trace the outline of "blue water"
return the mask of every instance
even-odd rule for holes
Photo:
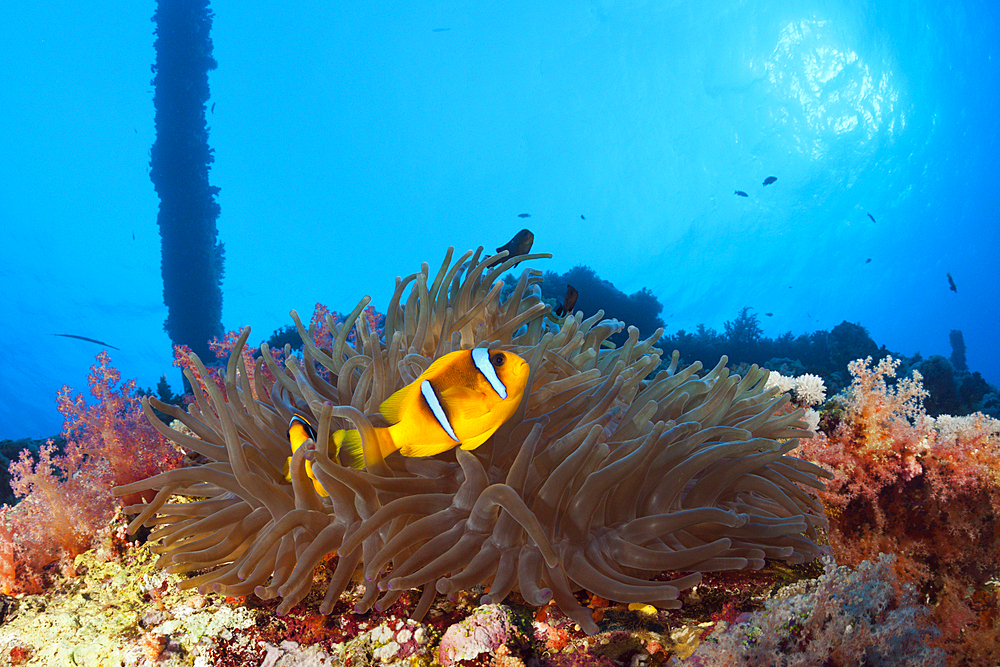
[[[310,312],[317,300],[343,312],[367,294],[384,310],[396,278],[440,261],[447,246],[496,248],[525,225],[535,233],[535,249],[556,255],[537,267],[560,271],[585,263],[628,294],[646,286],[663,302],[668,331],[721,326],[745,305],[757,310],[766,336],[829,329],[844,320],[864,324],[877,342],[904,354],[950,354],[948,331],[963,330],[970,367],[1000,385],[997,250],[1000,246],[998,141],[1000,10],[995,2],[627,2],[332,3],[318,0],[286,4],[213,1],[216,69],[211,75],[210,143],[216,154],[210,181],[221,188],[220,240],[225,243],[224,324],[228,329],[250,324],[258,341],[289,322],[289,309]],[[24,3],[7,8],[0,29],[0,210],[4,236],[0,258],[0,438],[49,436],[62,426],[53,398],[62,384],[86,391],[86,372],[100,346],[51,334],[68,333],[107,341],[116,367],[148,388],[165,372],[177,391],[180,381],[163,324],[156,195],[147,173],[152,140],[153,1],[107,3]]]

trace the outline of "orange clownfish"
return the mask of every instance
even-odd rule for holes
[[[315,428],[308,419],[299,413],[294,413],[288,424],[287,435],[293,453],[308,439],[316,440],[317,436]],[[313,481],[314,486],[318,494],[325,497],[328,495],[313,473],[311,461],[305,460],[305,470],[307,474]],[[290,481],[290,469],[291,457],[286,460],[283,472],[286,479]]]
[[[404,456],[419,457],[432,456],[458,446],[465,450],[472,450],[484,443],[517,409],[527,385],[529,364],[518,355],[505,351],[476,348],[452,352],[436,360],[412,382],[396,392],[380,405],[379,411],[391,425],[387,427],[374,429],[383,457],[397,450]],[[332,436],[334,448],[339,451],[342,446],[352,461],[364,460],[359,432],[355,430],[338,430]]]

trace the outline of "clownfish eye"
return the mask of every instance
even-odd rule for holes
[[[495,367],[499,367],[503,365],[505,361],[505,355],[502,353],[497,353],[491,356],[491,362]]]

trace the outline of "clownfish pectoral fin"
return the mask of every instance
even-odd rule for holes
[[[434,444],[413,443],[405,444],[398,449],[403,456],[412,457],[428,457],[436,455],[452,449],[455,443],[450,442],[445,444],[438,443]]]
[[[358,469],[365,469],[366,467],[363,445],[359,430],[338,430],[331,436],[335,452],[334,456],[338,456],[342,451],[349,466]],[[376,428],[375,432],[383,458],[396,450],[388,428]]]
[[[497,400],[490,401],[488,397],[478,390],[461,385],[454,385],[439,392],[441,404],[446,405],[453,421],[457,421],[461,418],[466,419],[478,419],[490,412]]]
[[[468,451],[477,448],[489,439],[499,427],[499,424],[496,426],[479,435],[464,441],[461,445],[461,449]]]
[[[345,430],[341,429],[333,433],[331,437],[334,447],[333,457],[335,461],[339,461],[339,454],[343,451],[348,464],[353,468],[363,469],[365,467],[363,449],[359,431],[355,430]]]

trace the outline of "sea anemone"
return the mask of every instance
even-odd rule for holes
[[[381,336],[358,317],[369,300],[366,296],[342,325],[326,321],[336,337],[331,349],[319,349],[293,310],[292,316],[305,345],[300,359],[287,350],[282,368],[264,345],[255,365],[253,393],[241,350],[250,332],[245,329],[229,361],[224,390],[211,383],[186,412],[151,399],[143,407],[162,434],[207,458],[204,464],[174,470],[117,489],[118,495],[157,488],[154,501],[127,509],[138,514],[129,529],[150,524],[160,565],[173,572],[198,572],[181,586],[231,595],[282,596],[277,613],[286,613],[310,592],[314,568],[331,552],[339,557],[320,610],[328,614],[360,566],[366,590],[355,611],[387,608],[406,590],[423,587],[412,617],[422,618],[438,593],[452,595],[480,584],[490,586],[483,603],[502,602],[512,590],[539,607],[552,600],[588,633],[598,632],[590,612],[573,595],[582,588],[612,600],[677,609],[679,592],[700,582],[701,572],[762,567],[766,557],[798,563],[818,556],[817,528],[827,525],[821,504],[802,487],[822,488],[823,469],[789,454],[808,433],[800,419],[803,410],[783,411],[788,395],[765,389],[767,371],[752,367],[745,377],[730,374],[723,360],[700,377],[700,362],[678,371],[676,351],[668,369],[647,378],[659,366],[661,351],[653,347],[662,330],[642,342],[634,326],[620,349],[604,342],[624,324],[576,313],[554,322],[549,307],[530,293],[541,272],[524,269],[511,295],[501,302],[499,276],[520,262],[550,255],[480,257],[482,248],[453,262],[451,248],[433,280],[428,268],[398,281]],[[382,457],[371,429],[384,424],[377,406],[445,353],[480,346],[512,351],[530,362],[530,382],[516,414],[474,452],[455,448],[431,458]],[[325,447],[308,442],[291,456],[290,483],[281,472],[291,450],[284,434],[293,410],[311,416],[323,444],[337,428],[358,428],[364,445],[365,470],[347,468]],[[196,436],[169,429],[154,416],[153,406],[184,423]],[[319,496],[304,469],[306,458],[328,497]],[[664,571],[688,573],[669,581],[653,580]],[[345,342],[352,326],[357,328],[356,344]],[[174,495],[187,496],[192,502],[167,502]],[[265,383],[264,364],[277,380]]]

